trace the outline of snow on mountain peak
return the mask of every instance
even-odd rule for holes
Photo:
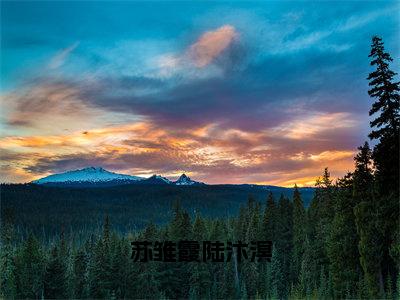
[[[182,174],[178,179],[179,180],[175,181],[175,185],[194,185],[203,184],[203,183],[191,180],[186,174]]]
[[[41,184],[48,183],[53,183],[76,182],[105,182],[115,180],[130,180],[135,181],[142,180],[143,178],[135,176],[128,175],[111,172],[106,170],[101,167],[89,167],[80,169],[57,174],[50,175],[41,179],[33,181],[33,183]]]

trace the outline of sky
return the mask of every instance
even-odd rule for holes
[[[111,171],[142,176],[157,174],[173,179],[184,173],[195,179],[210,183],[251,183],[287,186],[311,186],[327,166],[335,179],[353,170],[353,157],[358,148],[367,138],[369,127],[368,112],[372,102],[368,95],[369,52],[372,35],[380,35],[394,60],[390,68],[399,72],[400,1],[343,1],[335,2],[287,1],[229,2],[195,1],[55,2],[21,1],[9,2],[1,1],[0,182],[27,182],[50,174],[92,166],[100,166]]]

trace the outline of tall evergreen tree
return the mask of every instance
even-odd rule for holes
[[[367,285],[369,297],[374,298],[379,298],[383,296],[383,277],[381,265],[382,261],[382,241],[377,232],[377,221],[376,208],[372,202],[363,201],[356,206],[354,211],[357,225],[357,230],[360,237],[359,246],[360,262],[364,272],[365,283]]]
[[[262,231],[266,240],[275,241],[276,230],[277,224],[277,213],[278,215],[277,207],[272,192],[270,192],[268,196],[262,222]]]
[[[292,274],[292,279],[296,285],[300,271],[302,258],[304,251],[304,244],[306,233],[306,215],[304,205],[301,196],[296,184],[295,186],[293,196],[293,252],[291,272]]]
[[[297,290],[298,290],[301,296],[309,297],[312,293],[316,285],[314,280],[315,276],[312,274],[316,271],[315,265],[315,261],[313,260],[312,253],[311,244],[307,235],[304,244],[304,253],[302,259],[299,278],[298,286]]]
[[[376,168],[376,173],[381,195],[389,195],[392,193],[397,196],[399,195],[399,140],[400,118],[400,91],[399,82],[394,82],[394,77],[396,73],[389,69],[389,63],[393,60],[389,53],[385,52],[384,45],[380,37],[374,36],[372,39],[371,51],[369,56],[371,59],[370,65],[376,69],[369,74],[368,78],[371,88],[368,92],[370,96],[376,99],[369,113],[371,115],[379,114],[370,124],[373,129],[369,136],[372,139],[376,139],[379,141],[374,150],[373,156]]]
[[[354,210],[355,220],[359,237],[359,245],[360,263],[364,272],[364,280],[370,297],[377,297],[382,296],[383,290],[383,277],[381,265],[383,257],[382,236],[379,229],[379,202],[373,188],[374,181],[372,171],[372,154],[367,142],[363,146],[358,148],[359,152],[355,157],[355,167],[353,185],[353,200],[355,204]]]
[[[311,245],[312,252],[312,256],[316,263],[316,269],[313,273],[315,283],[317,283],[320,277],[321,267],[328,271],[329,267],[329,259],[327,253],[328,238],[331,231],[331,226],[335,211],[334,208],[334,189],[328,168],[325,169],[322,177],[316,180],[316,188],[314,197],[307,212],[309,221],[308,224],[307,229]]]
[[[327,252],[330,264],[329,269],[332,278],[331,279],[335,292],[335,297],[344,298],[348,293],[352,294],[355,293],[355,287],[358,281],[360,268],[358,248],[358,237],[353,209],[354,209],[355,203],[352,198],[353,192],[353,174],[349,173],[344,177],[338,180],[335,198],[335,215],[333,219],[328,239]]]
[[[378,205],[378,227],[380,230],[379,234],[382,236],[383,249],[382,258],[383,276],[396,276],[397,271],[395,267],[395,261],[399,261],[397,249],[400,209],[398,204],[400,183],[399,180],[400,173],[399,164],[399,157],[400,153],[399,146],[400,141],[399,137],[400,123],[400,83],[394,80],[395,73],[388,67],[392,59],[390,54],[385,51],[383,40],[376,36],[372,38],[371,52],[369,56],[371,60],[370,64],[376,69],[369,74],[368,78],[371,88],[368,92],[371,97],[375,99],[369,114],[377,117],[370,123],[372,130],[369,137],[378,141],[373,150],[373,157],[375,168],[375,177],[379,195],[375,199]]]

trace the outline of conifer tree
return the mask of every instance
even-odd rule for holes
[[[370,65],[376,68],[370,73],[367,79],[371,88],[368,92],[370,96],[376,99],[369,113],[371,116],[379,114],[370,124],[373,129],[369,136],[370,138],[380,140],[374,149],[373,156],[376,168],[376,175],[379,185],[381,194],[386,195],[392,193],[397,196],[399,195],[399,143],[400,115],[400,91],[399,82],[394,81],[395,74],[389,67],[389,63],[393,61],[389,53],[385,52],[383,40],[379,37],[375,35],[372,39],[371,51],[369,56],[371,59]]]
[[[372,130],[369,137],[378,141],[373,150],[372,157],[374,161],[375,171],[375,179],[379,195],[374,199],[377,203],[378,214],[377,219],[378,223],[379,233],[382,237],[383,249],[382,256],[382,273],[391,276],[395,276],[397,271],[394,267],[394,260],[399,260],[399,257],[391,257],[390,254],[397,254],[393,249],[397,246],[395,243],[399,226],[400,208],[398,204],[400,183],[399,178],[400,174],[399,163],[399,158],[400,152],[399,148],[400,112],[400,83],[394,80],[394,76],[398,75],[390,69],[389,65],[392,61],[390,54],[385,51],[384,44],[380,37],[374,36],[372,39],[371,51],[369,56],[371,60],[370,64],[375,70],[368,75],[369,84],[371,88],[368,92],[371,97],[375,99],[369,114],[376,118],[370,122]],[[382,291],[382,279],[380,283]]]
[[[39,242],[31,233],[17,255],[16,262],[16,276],[17,298],[39,298],[43,297],[43,281],[45,269],[45,263],[43,254]]]
[[[295,186],[293,196],[293,248],[292,269],[291,267],[292,275],[292,279],[296,285],[300,271],[302,258],[304,251],[304,244],[306,233],[306,215],[303,202],[299,191],[296,184]]]
[[[52,250],[50,259],[47,265],[44,280],[44,294],[45,298],[54,299],[62,299],[67,298],[67,286],[66,277],[67,273],[66,271],[65,264],[56,244]]]
[[[312,257],[312,253],[311,244],[309,240],[308,236],[306,236],[304,244],[304,251],[301,264],[298,288],[302,296],[310,296],[315,287],[314,274],[316,268],[314,266],[315,262]]]
[[[275,241],[276,230],[277,222],[277,209],[275,201],[272,192],[270,192],[268,196],[266,206],[263,217],[263,225],[262,223],[263,228],[262,232],[264,233],[265,237],[266,240]]]
[[[376,208],[372,202],[363,201],[356,206],[354,212],[356,219],[357,229],[360,239],[359,244],[360,262],[364,272],[365,283],[368,289],[369,298],[381,298],[383,291],[383,277],[381,265],[382,259],[382,242],[377,232],[377,225]]]
[[[74,290],[74,296],[72,297],[80,299],[85,297],[86,296],[87,283],[86,279],[87,263],[87,257],[85,252],[84,249],[79,249],[75,255],[74,256],[74,282],[73,286]]]
[[[326,167],[322,176],[316,180],[316,189],[308,211],[308,228],[307,233],[309,236],[312,252],[312,256],[315,261],[316,270],[313,272],[314,278],[313,282],[317,283],[319,279],[322,266],[325,270],[329,268],[329,260],[327,254],[327,247],[329,234],[331,230],[331,224],[335,212],[334,207],[334,188],[328,169]]]
[[[277,296],[279,298],[285,298],[287,294],[286,285],[286,280],[283,268],[282,259],[283,254],[279,251],[278,250],[276,246],[273,247],[271,262],[272,284],[273,296]]]
[[[371,157],[371,151],[367,142],[363,146],[358,148],[359,152],[355,157],[355,167],[353,187],[353,201],[356,205],[354,208],[355,221],[359,238],[359,246],[360,262],[364,272],[364,279],[369,292],[369,297],[377,297],[383,293],[383,277],[381,265],[383,255],[382,240],[382,235],[379,229],[379,204],[376,200],[377,198],[372,188],[373,184],[373,179]]]
[[[13,218],[14,218],[13,214],[11,210],[5,210],[2,217],[0,253],[0,268],[1,272],[0,277],[0,297],[9,298],[15,298],[16,294],[15,267],[14,259],[15,251],[13,246],[14,234]]]
[[[335,292],[335,296],[340,298],[345,297],[348,292],[353,293],[358,280],[360,269],[358,246],[359,239],[356,228],[354,212],[353,212],[355,203],[352,198],[353,196],[353,174],[349,173],[345,177],[338,180],[335,198],[335,214],[331,226],[331,230],[328,237],[327,252],[330,264],[329,270],[332,277],[331,279]]]

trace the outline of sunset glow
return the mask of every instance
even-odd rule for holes
[[[215,3],[198,4],[198,10],[190,9],[184,1],[176,5],[177,11],[160,2],[155,12],[151,6],[133,2],[120,3],[117,8],[106,2],[99,6],[89,3],[69,2],[67,6],[53,10],[54,3],[43,3],[43,9],[28,9],[34,2],[9,3],[4,4],[4,38],[0,117],[1,182],[26,182],[54,173],[91,166],[100,166],[111,171],[144,176],[155,174],[177,178],[183,171],[194,179],[210,183],[252,183],[288,186],[312,186],[327,165],[334,179],[353,169],[353,155],[366,138],[369,103],[365,78],[369,70],[368,62],[369,38],[349,40],[343,39],[343,35],[358,37],[376,27],[383,34],[392,53],[399,53],[394,31],[384,31],[382,19],[399,24],[391,4],[375,7],[372,2],[356,8],[356,3],[345,4],[339,21],[323,2],[318,9],[323,18],[310,8],[304,8],[301,14],[290,14],[298,4],[277,3],[248,7],[243,3],[235,3],[230,7]],[[107,18],[103,15],[107,8],[120,11]],[[175,21],[166,26],[162,21],[167,16]],[[152,12],[147,19],[142,19],[143,11]],[[72,13],[75,21],[69,20]],[[57,12],[55,17],[49,11]]]

